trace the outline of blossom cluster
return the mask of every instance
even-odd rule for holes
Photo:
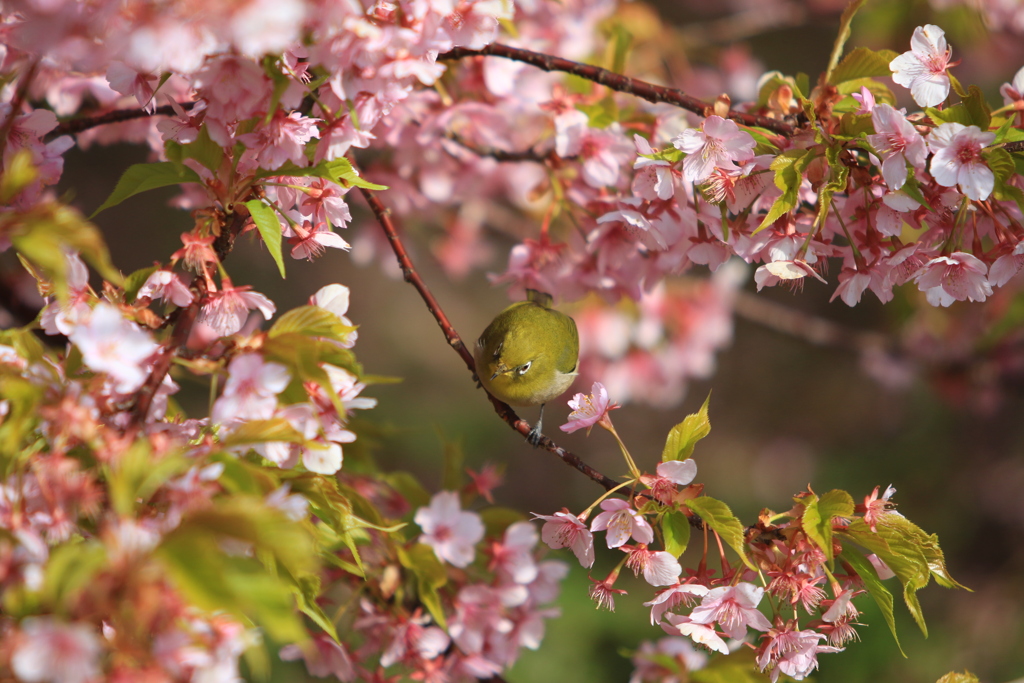
[[[905,587],[910,574],[917,580],[932,575],[946,587],[959,586],[946,573],[940,553],[931,569],[919,556],[916,569],[908,572],[904,565],[916,542],[924,541],[924,534],[895,510],[891,485],[880,496],[878,487],[857,506],[847,492],[834,490],[820,496],[810,490],[794,497],[794,508],[778,515],[764,509],[757,523],[743,529],[724,505],[703,495],[703,485],[694,484],[698,468],[693,458],[673,459],[689,450],[709,431],[705,404],[700,413],[690,416],[670,433],[663,459],[653,474],[643,474],[626,484],[637,486],[628,499],[604,497],[578,516],[564,510],[553,515],[536,515],[545,523],[540,537],[553,549],[570,548],[582,566],[589,569],[595,564],[595,535],[604,532],[605,545],[626,554],[602,581],[592,578],[591,596],[597,605],[614,611],[616,596],[627,592],[615,587],[623,567],[630,569],[653,588],[649,601],[651,625],[659,625],[671,638],[644,647],[635,655],[635,681],[684,679],[685,673],[705,666],[704,650],[728,655],[743,647],[753,649],[757,667],[775,682],[782,674],[801,681],[818,667],[818,654],[839,652],[859,637],[855,628],[860,612],[851,600],[865,594],[892,601],[882,581],[898,576]],[[615,434],[609,413],[617,407],[599,382],[589,396],[577,395],[569,404],[576,408],[563,428],[567,431],[599,425]],[[696,567],[683,569],[680,556],[686,549],[690,525],[729,544],[741,559],[730,564],[722,554],[720,571],[709,568],[708,543]],[[586,525],[590,512],[599,505],[601,511]],[[885,558],[901,569],[899,575],[890,568]],[[656,536],[664,549],[652,549]],[[863,554],[856,546],[878,551]],[[771,618],[761,610],[767,602]]]

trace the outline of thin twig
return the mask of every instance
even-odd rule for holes
[[[630,94],[652,102],[663,102],[675,105],[705,117],[714,111],[712,104],[686,94],[682,90],[660,86],[619,74],[602,68],[532,51],[495,43],[478,50],[458,47],[437,56],[439,61],[450,61],[479,56],[494,56],[526,63],[543,70],[569,73],[618,91]],[[758,126],[785,136],[793,136],[797,131],[796,127],[776,119],[730,110],[727,117],[748,126]]]
[[[171,105],[164,105],[156,108],[153,112],[149,112],[142,108],[117,110],[94,116],[70,119],[59,123],[57,127],[46,136],[48,140],[62,135],[79,133],[98,126],[154,116],[173,116],[177,113]],[[178,104],[185,110],[190,110],[197,102],[183,102]]]
[[[479,157],[489,157],[501,162],[532,162],[543,163],[549,158],[549,154],[543,154],[531,149],[520,151],[508,151],[490,147],[478,147],[469,143],[456,133],[452,131],[445,131],[443,135],[447,139],[455,143],[466,150]],[[566,160],[570,157],[561,157]]]
[[[362,194],[383,230],[400,265],[405,280],[417,290],[437,322],[450,346],[457,352],[475,378],[476,372],[474,359],[427,286],[416,270],[403,244],[388,210],[372,191],[360,187]],[[538,446],[555,454],[563,461],[608,490],[615,489],[619,484],[582,461],[579,457],[559,446],[546,436],[542,436]],[[525,437],[531,432],[531,425],[520,418],[509,405],[488,394],[496,412],[506,423]]]
[[[769,328],[797,338],[806,340],[814,345],[846,349],[861,354],[871,351],[893,349],[894,341],[884,334],[853,329],[818,316],[793,309],[750,293],[738,292],[734,304],[734,311],[740,316]]]

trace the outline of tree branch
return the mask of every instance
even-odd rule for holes
[[[153,116],[175,116],[175,111],[171,105],[164,105],[157,108],[151,113],[142,108],[117,110],[94,116],[75,118],[60,122],[54,130],[47,134],[46,139],[49,140],[62,135],[79,133],[92,128],[104,125]],[[195,106],[196,102],[184,102],[178,104],[186,111]]]
[[[619,74],[602,68],[532,51],[495,43],[478,50],[458,47],[437,56],[438,61],[453,61],[469,57],[484,56],[494,56],[526,63],[543,70],[569,73],[605,86],[616,91],[627,93],[655,103],[662,102],[672,104],[702,116],[712,113],[712,104],[686,94],[682,90],[660,86]],[[745,125],[761,127],[785,136],[793,136],[797,131],[796,127],[776,119],[730,110],[727,117]]]
[[[429,289],[416,270],[403,244],[388,210],[372,191],[360,187],[363,196],[384,232],[399,263],[405,280],[417,290],[437,322],[450,346],[458,353],[469,370],[476,376],[475,362],[473,357],[452,325]],[[566,463],[608,490],[617,487],[618,483],[585,463],[579,457],[559,446],[543,435],[538,446],[555,454]],[[531,425],[519,417],[509,405],[487,394],[497,414],[508,424],[525,438],[531,432]]]

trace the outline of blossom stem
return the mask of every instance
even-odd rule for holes
[[[598,423],[611,433],[618,444],[626,462],[628,468],[634,481],[639,481],[641,474],[626,446],[609,419],[604,419]]]
[[[622,488],[635,484],[637,480],[628,480],[608,490],[598,498],[585,510],[581,513],[580,517],[584,518],[588,517],[595,507],[596,507],[603,501]]]

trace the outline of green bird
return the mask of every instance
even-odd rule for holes
[[[551,296],[528,289],[528,300],[514,303],[497,315],[480,336],[475,347],[475,360],[479,382],[491,395],[512,406],[540,406],[540,417],[527,438],[532,445],[538,445],[541,437],[544,404],[567,391],[577,375],[579,340],[575,322],[571,317],[550,308]]]

